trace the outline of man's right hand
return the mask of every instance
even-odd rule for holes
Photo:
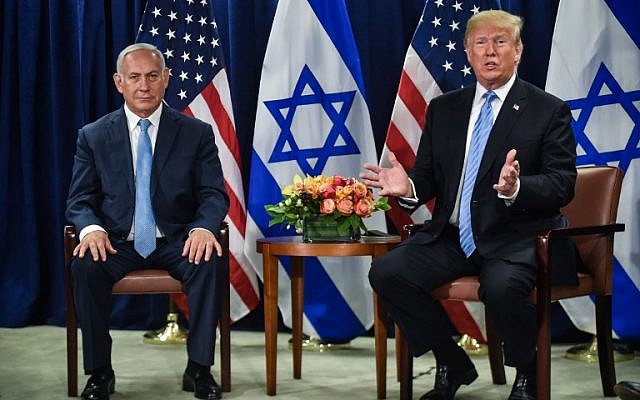
[[[388,157],[391,167],[387,168],[380,167],[367,163],[362,166],[372,172],[368,173],[360,173],[359,176],[366,185],[373,187],[380,188],[379,195],[386,196],[388,195],[400,197],[414,197],[413,190],[406,173],[403,167],[392,152],[388,152]]]
[[[73,252],[73,255],[83,259],[87,250],[89,250],[95,262],[99,261],[106,262],[107,251],[110,254],[116,254],[117,250],[111,245],[106,232],[98,230],[88,233],[76,247]]]

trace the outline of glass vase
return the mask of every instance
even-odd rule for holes
[[[358,228],[349,227],[346,232],[342,233],[338,231],[338,224],[336,220],[322,215],[315,215],[311,216],[308,216],[303,219],[303,227],[302,231],[303,235],[303,241],[308,243],[321,242],[355,242],[361,239],[360,229]]]

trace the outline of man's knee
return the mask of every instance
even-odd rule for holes
[[[374,260],[368,274],[369,281],[373,289],[378,293],[379,293],[385,289],[393,278],[393,271],[398,269],[392,267],[398,263],[398,262],[391,252],[384,255]]]

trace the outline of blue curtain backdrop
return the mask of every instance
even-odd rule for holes
[[[65,203],[78,128],[121,105],[122,99],[115,89],[111,77],[118,52],[127,45],[133,43],[146,0],[4,0],[0,13],[0,73],[0,248],[0,327],[15,327],[36,324],[64,325],[64,280],[62,242]],[[424,4],[424,0],[346,0],[361,60],[378,153],[382,149],[406,51]],[[232,0],[215,0],[213,4],[226,55],[240,149],[251,149],[261,67],[277,0],[236,1]],[[502,0],[502,8],[525,17],[523,37],[525,49],[520,75],[540,87],[544,87],[551,39],[559,0],[532,2],[524,0]],[[118,296],[114,301],[113,328],[154,328],[162,324],[166,315],[168,300],[166,296]],[[570,322],[558,311],[558,321],[553,322],[554,335],[561,338],[573,333]],[[249,150],[242,154],[244,176],[248,177],[250,154]]]

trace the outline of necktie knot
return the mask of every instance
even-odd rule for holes
[[[147,133],[148,128],[151,124],[151,122],[147,119],[140,119],[138,123],[138,124],[140,127],[141,133]]]

